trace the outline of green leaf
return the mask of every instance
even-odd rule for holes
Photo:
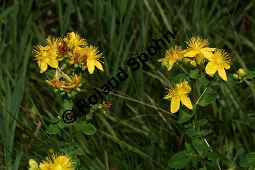
[[[200,127],[201,127],[205,126],[208,122],[208,120],[206,119],[201,119],[197,121],[196,120],[196,124]]]
[[[54,70],[47,70],[46,73],[47,78],[51,79],[52,78],[54,77],[56,71]]]
[[[176,75],[173,79],[175,83],[179,83],[185,81],[183,80],[190,81],[190,77],[188,75],[184,74],[180,74]]]
[[[189,164],[190,160],[188,156],[186,151],[181,151],[172,156],[168,162],[168,166],[170,166],[172,168],[181,169],[185,167]]]
[[[185,143],[185,147],[188,154],[196,153],[195,152],[195,151],[190,143]]]
[[[194,69],[196,70],[191,70],[190,73],[190,77],[194,79],[197,79],[198,77],[198,73],[199,73],[198,69]]]
[[[58,134],[60,131],[58,124],[51,124],[47,127],[46,132],[49,134]]]
[[[64,100],[63,109],[66,110],[72,110],[73,106],[73,102],[70,100]]]
[[[61,120],[58,122],[58,126],[61,130],[62,129],[67,126],[67,122],[66,124],[63,120]]]
[[[90,123],[84,122],[86,121],[83,121],[79,122],[75,124],[74,125],[75,130],[79,132],[82,132],[87,135],[92,135],[96,133],[97,129]]]
[[[195,149],[196,149],[198,153],[202,158],[206,158],[210,149],[204,141],[204,140],[197,138],[193,140],[192,139],[192,144]]]
[[[177,123],[182,123],[186,122],[191,119],[194,115],[194,114],[189,113],[183,110],[181,110],[180,113],[179,117],[177,121]]]
[[[168,162],[168,166],[170,166],[172,168],[180,169],[184,168],[189,164],[190,160],[186,151],[182,151],[178,152],[172,156]]]
[[[255,152],[251,152],[253,153],[249,153],[243,157],[240,161],[240,163],[239,163],[241,167],[254,167],[255,165]]]
[[[73,145],[60,149],[62,152],[67,153],[70,155],[84,155],[84,152],[82,148],[78,145]]]
[[[191,128],[187,129],[188,130],[184,133],[186,134],[191,138],[197,136],[198,133],[197,132],[192,126]]]
[[[198,79],[198,83],[203,84],[201,85],[207,86],[210,82],[207,78],[206,80],[206,76],[204,75],[199,78]]]
[[[208,160],[210,160],[212,164],[217,165],[219,163],[219,159],[218,155],[214,152],[209,152],[208,155]]]
[[[57,117],[52,119],[51,120],[50,122],[53,123],[51,124],[58,123],[61,119]]]
[[[200,137],[204,137],[213,132],[214,131],[208,130],[202,130],[198,132],[198,136]]]
[[[247,71],[245,77],[247,79],[253,79],[255,76],[255,71]]]
[[[205,106],[209,104],[210,104],[216,100],[217,94],[218,93],[213,93],[215,92],[211,93],[206,93],[203,95],[198,103],[200,106]]]

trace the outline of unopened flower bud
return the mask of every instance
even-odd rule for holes
[[[191,59],[190,64],[191,65],[194,67],[196,67],[196,63],[193,59],[192,61]]]
[[[240,78],[237,74],[233,74],[233,78],[236,80],[239,80]]]
[[[238,76],[242,77],[241,78],[245,76],[246,75],[246,71],[245,73],[244,69],[240,68],[239,69],[237,72]]]
[[[33,159],[29,159],[29,170],[34,170],[38,169],[38,165],[36,161]]]
[[[183,58],[178,58],[177,60],[178,62],[182,62],[183,60]]]
[[[187,64],[191,61],[190,59],[186,58],[185,57],[182,61],[182,63]]]

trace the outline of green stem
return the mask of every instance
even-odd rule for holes
[[[72,125],[69,125],[68,127],[69,129],[69,133],[70,143],[73,144],[74,144],[73,132],[73,128]]]
[[[207,91],[208,87],[209,86],[207,86],[202,93],[196,102],[195,105],[199,104],[198,103],[201,99],[206,91]]]
[[[179,65],[183,72],[187,74],[188,75],[190,75],[186,69],[180,64],[181,65]]]

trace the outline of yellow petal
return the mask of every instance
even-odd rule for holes
[[[174,64],[173,62],[168,62],[167,67],[168,67],[168,71],[170,71],[172,68]]]
[[[198,51],[194,50],[187,50],[187,52],[183,55],[186,57],[195,57],[198,53]]]
[[[182,83],[182,87],[181,88],[184,93],[189,93],[191,91],[191,87],[189,86],[187,81],[185,81]]]
[[[88,70],[90,74],[94,74],[93,73],[95,69],[94,60],[87,60],[87,64]]]
[[[206,70],[206,74],[210,75],[214,75],[217,70],[217,66],[211,62],[210,62],[206,65],[205,72]]]
[[[53,68],[57,68],[58,67],[58,63],[57,59],[52,59],[48,61],[49,66],[51,66]]]
[[[179,97],[175,97],[171,99],[171,104],[170,109],[171,113],[175,113],[179,110],[180,106],[180,98]]]
[[[224,67],[226,69],[230,69],[230,65],[229,64],[225,64]]]
[[[219,70],[218,68],[218,73],[221,78],[225,81],[227,81],[227,78],[226,73],[224,69],[225,68],[220,68]]]
[[[40,69],[40,73],[42,73],[46,71],[48,67],[47,63],[44,61],[40,61],[42,62],[38,62],[39,67]]]
[[[183,95],[182,97],[181,95],[181,100],[182,104],[186,106],[187,108],[192,109],[192,104],[190,99],[187,95]]]
[[[172,95],[168,94],[166,95],[165,95],[163,99],[170,99],[172,97],[170,96]]]
[[[102,66],[100,62],[98,60],[97,62],[96,60],[95,65],[99,70],[104,71]]]
[[[214,50],[215,52],[216,48],[210,48],[207,47],[203,48],[204,50],[213,52]]]
[[[210,61],[211,60],[213,56],[212,52],[208,51],[207,51],[203,49],[204,50],[201,50],[202,55],[207,59]]]

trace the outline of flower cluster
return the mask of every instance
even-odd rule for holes
[[[71,156],[58,154],[54,154],[49,157],[46,157],[46,159],[42,161],[38,166],[38,164],[35,160],[31,159],[29,161],[29,170],[74,170],[75,168],[75,164],[70,157]]]
[[[94,74],[95,68],[97,68],[103,72],[103,68],[100,62],[101,55],[103,54],[98,51],[97,47],[88,44],[85,39],[83,39],[76,33],[70,31],[63,39],[59,38],[50,37],[46,38],[47,46],[37,45],[34,50],[34,57],[37,62],[40,69],[40,73],[45,73],[43,72],[55,70],[54,71],[53,75],[50,80],[46,80],[47,83],[52,86],[61,91],[69,93],[75,89],[79,90],[80,82],[86,68],[90,74]]]
[[[163,65],[167,67],[168,71],[172,69],[175,64],[179,63],[183,63],[187,64],[188,63],[194,67],[198,65],[205,70],[205,73],[210,76],[214,76],[217,71],[219,75],[224,81],[227,81],[226,69],[230,69],[230,60],[227,53],[221,49],[207,47],[209,46],[208,40],[201,38],[197,36],[195,37],[191,37],[186,43],[188,47],[184,50],[178,46],[173,47],[166,51],[165,57],[158,60]],[[191,91],[191,87],[189,86],[187,81],[185,80],[170,87],[164,99],[171,100],[170,113],[176,113],[180,108],[180,102],[188,108],[192,110],[192,104],[190,99],[187,94]]]
[[[205,70],[206,74],[213,76],[217,71],[219,75],[224,81],[227,81],[226,71],[225,70],[230,68],[230,61],[228,55],[224,50],[215,48],[209,48],[208,45],[209,45],[208,40],[203,39],[199,37],[192,37],[186,42],[188,46],[184,51],[181,47],[175,46],[175,47],[168,50],[167,49],[166,56],[162,58],[158,60],[163,63],[166,67],[167,65],[168,70],[171,70],[174,64],[178,62],[184,61],[185,62],[190,62],[190,64],[194,66],[199,65],[203,65],[206,61],[207,63]]]

